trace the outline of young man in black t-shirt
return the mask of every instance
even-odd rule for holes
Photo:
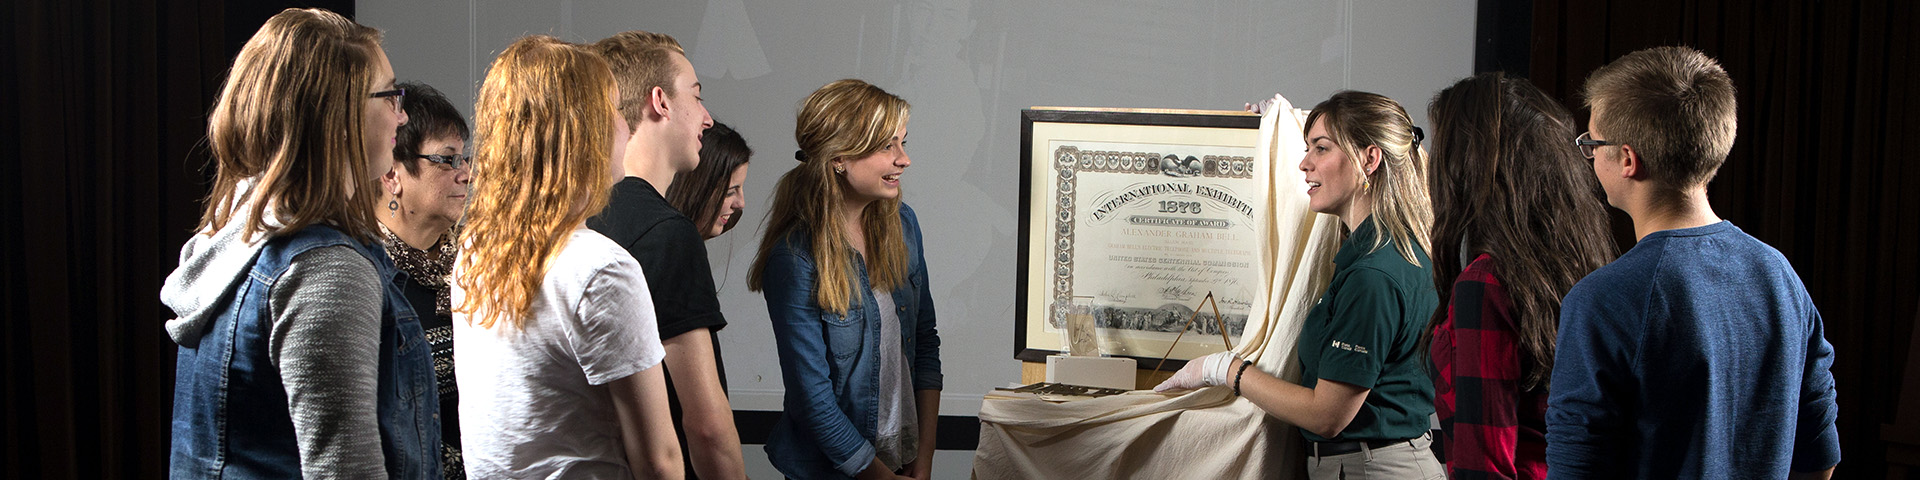
[[[690,171],[698,165],[701,133],[713,124],[700,98],[701,86],[681,47],[671,36],[629,30],[593,45],[611,64],[620,92],[622,113],[634,131],[628,144],[623,165],[626,176],[611,189],[608,206],[587,225],[625,247],[642,267],[656,311],[665,357],[670,407],[686,461],[688,478],[745,478],[744,463],[726,392],[716,332],[725,326],[702,237],[690,220],[673,208],[663,196],[676,173]]]

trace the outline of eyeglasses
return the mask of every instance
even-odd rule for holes
[[[1585,132],[1576,138],[1575,144],[1585,158],[1589,159],[1593,159],[1595,155],[1594,151],[1596,147],[1624,145],[1625,143],[1602,140],[1596,140],[1591,138],[1591,132]]]
[[[458,169],[471,164],[472,157],[468,155],[427,155],[423,154],[416,157],[424,159],[433,164],[451,169]]]
[[[394,110],[397,112],[401,110],[404,97],[406,93],[405,89],[395,89],[383,91],[375,92],[371,94],[370,98],[387,98],[392,105]]]

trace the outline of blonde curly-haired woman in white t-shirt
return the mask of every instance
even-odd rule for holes
[[[607,62],[584,47],[545,36],[528,36],[509,46],[496,60],[482,86],[476,110],[478,138],[473,167],[473,198],[461,240],[465,244],[454,275],[456,374],[462,394],[461,418],[466,469],[472,478],[680,478],[684,472],[671,424],[660,363],[663,357],[650,296],[638,263],[622,248],[583,224],[605,205],[609,186],[621,175],[619,159],[630,131],[617,109],[617,89]]]

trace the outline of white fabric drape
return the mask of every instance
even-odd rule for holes
[[[980,411],[981,431],[973,471],[974,478],[1304,478],[1304,440],[1294,427],[1272,417],[1225,387],[1213,387],[1172,396],[1147,391],[1064,403],[988,394]],[[1234,351],[1262,370],[1285,380],[1297,382],[1300,370],[1295,347],[1303,320],[1330,280],[1332,258],[1338,248],[1340,231],[1337,217],[1310,212],[1300,165],[1306,147],[1301,128],[1307,114],[1278,94],[1262,116],[1255,164],[1267,166],[1268,179],[1256,193],[1267,199],[1262,207],[1271,220],[1259,249],[1264,285],[1270,293],[1265,305],[1256,305],[1248,318],[1267,321],[1250,322]]]

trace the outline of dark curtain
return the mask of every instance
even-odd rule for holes
[[[1672,0],[1545,0],[1515,7],[1532,9],[1531,39],[1524,68],[1536,85],[1561,99],[1585,121],[1579,90],[1587,75],[1600,66],[1635,50],[1662,45],[1690,45],[1720,60],[1738,88],[1739,130],[1732,152],[1709,189],[1714,212],[1781,251],[1791,261],[1823,315],[1827,338],[1835,347],[1843,459],[1835,478],[1873,478],[1885,476],[1887,445],[1881,438],[1881,425],[1890,423],[1897,408],[1920,409],[1920,399],[1896,397],[1902,384],[1920,372],[1904,372],[1920,294],[1920,212],[1920,164],[1906,157],[1916,138],[1915,56],[1920,45],[1918,3],[1907,0],[1822,1]],[[1615,215],[1623,248],[1632,245],[1631,227]],[[1482,59],[1515,58],[1482,50]]]
[[[8,14],[0,23],[0,62],[9,68],[0,78],[5,104],[0,130],[10,132],[8,161],[0,164],[0,222],[7,244],[0,256],[0,303],[6,310],[0,333],[6,392],[0,399],[5,435],[3,459],[8,476],[22,478],[157,478],[166,476],[175,348],[161,326],[173,314],[158,301],[158,289],[196,223],[210,173],[203,141],[206,116],[235,52],[266,18],[289,6],[289,2],[26,0],[0,6]],[[351,0],[315,5],[352,16]]]

